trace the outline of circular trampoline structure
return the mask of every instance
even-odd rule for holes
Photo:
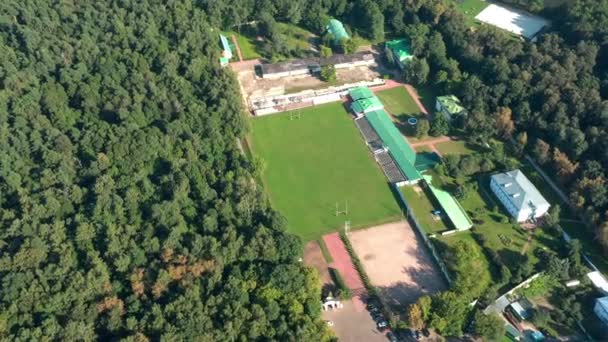
[[[413,126],[416,125],[418,120],[415,118],[409,118],[407,121],[409,125]]]

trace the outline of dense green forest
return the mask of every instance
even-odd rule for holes
[[[493,134],[514,139],[560,180],[602,244],[608,247],[608,191],[606,186],[608,158],[608,0],[574,0],[566,7],[549,10],[532,9],[553,20],[555,25],[533,45],[486,25],[471,29],[450,0],[237,0],[203,0],[93,1],[7,0],[0,2],[0,278],[0,338],[14,340],[134,339],[267,340],[317,341],[329,338],[319,315],[319,287],[316,275],[298,262],[302,247],[299,239],[284,233],[285,219],[270,208],[264,195],[251,179],[257,171],[239,152],[235,141],[247,131],[236,83],[229,71],[218,69],[217,32],[250,21],[261,21],[268,34],[271,52],[284,49],[271,24],[280,21],[301,25],[320,35],[329,16],[343,20],[352,31],[374,41],[401,36],[410,36],[417,59],[414,65],[431,71],[423,75],[411,73],[419,84],[429,84],[441,92],[455,92],[472,112],[462,127],[474,140],[483,141]],[[525,7],[540,2],[513,1]]]
[[[320,292],[317,276],[298,262],[302,247],[298,239],[283,232],[284,219],[269,207],[264,196],[251,180],[254,169],[239,152],[235,140],[246,132],[238,89],[231,73],[218,67],[218,35],[209,16],[197,4],[187,0],[157,1],[58,1],[8,0],[0,2],[0,239],[0,340],[82,340],[126,338],[133,340],[254,340],[315,341],[327,339],[325,324],[320,320]]]

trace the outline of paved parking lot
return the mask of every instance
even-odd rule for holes
[[[361,310],[353,305],[353,301],[344,301],[343,308],[322,312],[323,320],[335,322],[332,328],[340,342],[359,342],[363,341],[368,342],[380,341],[384,342],[389,341],[383,332],[376,330],[376,324],[367,310]]]

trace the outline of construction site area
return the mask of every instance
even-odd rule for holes
[[[241,90],[244,106],[254,115],[258,116],[291,110],[334,101],[339,101],[341,96],[347,95],[349,89],[360,86],[377,86],[385,84],[384,76],[393,72],[382,65],[379,54],[372,50],[366,50],[346,55],[335,55],[325,58],[307,58],[272,64],[257,60],[234,63],[229,64],[237,76]],[[321,67],[325,65],[333,65],[336,73],[336,80],[327,82],[322,80],[319,75]]]

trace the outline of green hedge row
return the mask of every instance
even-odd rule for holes
[[[376,296],[377,292],[375,288],[372,284],[361,263],[345,233],[341,231],[340,236],[350,256],[352,261],[362,280],[367,291],[370,296]]]
[[[339,296],[342,300],[350,299],[352,298],[352,294],[351,290],[347,287],[340,273],[337,269],[333,268],[329,268],[329,272],[331,277],[339,291],[338,297]]]

